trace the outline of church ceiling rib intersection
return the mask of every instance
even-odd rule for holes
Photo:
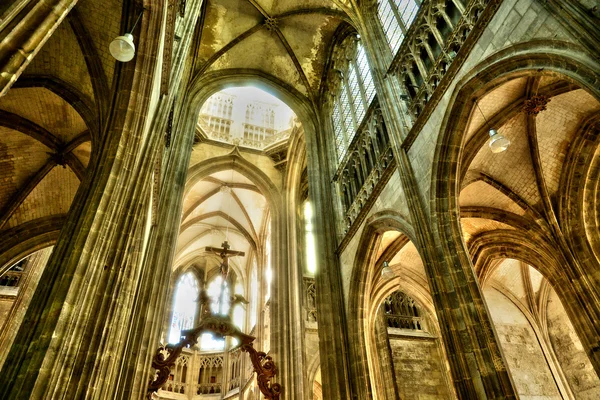
[[[232,69],[240,69],[255,70],[276,78],[285,83],[310,99],[314,99],[318,91],[322,76],[328,49],[335,31],[341,22],[348,21],[347,15],[330,1],[319,0],[285,1],[245,0],[209,0],[207,4],[199,53],[200,73]]]

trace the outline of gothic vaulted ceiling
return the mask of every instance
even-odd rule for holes
[[[265,229],[269,211],[266,199],[252,181],[240,174],[230,170],[226,170],[210,175],[195,183],[189,190],[184,199],[182,221],[177,247],[176,260],[173,267],[187,266],[191,261],[204,269],[206,260],[205,247],[220,247],[225,239],[229,242],[231,249],[245,252],[245,257],[232,257],[231,264],[240,276],[244,277],[249,255],[264,241]],[[209,257],[215,259],[207,267],[207,272],[216,266],[215,257]]]
[[[101,2],[90,0],[80,0],[34,58],[8,94],[0,99],[0,251],[15,240],[25,241],[52,231],[58,232],[83,177],[91,156],[93,140],[98,137],[109,101],[111,84],[116,63],[107,50],[110,41],[119,34],[122,12],[122,0],[108,0]]]
[[[515,230],[525,232],[533,240],[537,231],[540,238],[555,214],[559,226],[566,229],[574,224],[575,219],[569,222],[560,217],[571,214],[575,218],[576,208],[565,208],[566,200],[580,198],[577,209],[587,207],[592,215],[589,220],[597,220],[596,201],[583,201],[583,195],[597,185],[598,178],[594,168],[586,168],[575,161],[579,154],[585,154],[587,148],[591,150],[592,164],[597,163],[598,146],[591,143],[580,148],[582,139],[596,131],[594,125],[600,116],[600,103],[590,94],[561,75],[545,73],[514,78],[479,97],[480,112],[476,108],[472,110],[464,145],[462,189],[460,195],[461,222],[466,243],[474,249],[495,237],[490,233],[507,234]],[[485,141],[490,124],[511,141],[510,147],[504,153],[492,154]],[[523,110],[524,101],[536,95],[544,96],[548,99],[547,108],[536,115],[528,115]],[[569,189],[567,184],[573,176],[586,176],[585,185]]]
[[[208,0],[206,9],[199,55],[201,72],[210,72],[228,69],[254,69],[278,79],[309,98],[314,99],[320,86],[327,53],[334,32],[341,22],[347,19],[346,14],[334,5],[332,1],[322,0]]]

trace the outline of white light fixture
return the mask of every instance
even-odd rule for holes
[[[500,134],[494,129],[490,129],[489,132],[490,138],[488,143],[492,153],[497,153],[504,152],[509,147],[511,143],[509,139]]]
[[[109,50],[112,56],[117,60],[121,62],[128,62],[134,58],[135,54],[135,46],[133,41],[134,37],[133,37],[132,33],[124,33],[126,34],[117,37],[111,42],[109,46]],[[133,26],[129,32],[133,32],[136,26],[143,14],[144,10],[143,8],[142,10]]]
[[[492,153],[499,153],[503,152],[507,150],[511,143],[509,139],[498,133],[496,129],[490,127],[489,132],[490,138],[488,142],[489,147]],[[477,101],[475,101],[476,106],[479,111],[484,119],[486,125],[490,125],[488,121],[481,109]]]
[[[109,49],[112,56],[117,60],[121,62],[127,62],[134,58],[135,52],[135,46],[133,42],[133,35],[129,33],[124,34],[126,35],[119,36],[114,39],[110,44]]]
[[[387,261],[384,261],[383,263],[383,267],[381,273],[382,278],[388,280],[386,279],[390,279],[396,276],[396,275],[392,269]]]

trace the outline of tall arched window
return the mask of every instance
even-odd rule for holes
[[[195,319],[199,291],[198,282],[192,272],[186,272],[179,280],[176,287],[173,313],[169,335],[168,343],[175,343],[179,342],[182,330],[193,328]]]
[[[304,204],[304,212],[305,234],[306,258],[306,271],[313,275],[316,273],[316,256],[315,245],[314,230],[313,219],[314,215],[312,206],[312,202],[306,201]]]
[[[418,11],[421,1],[419,0],[378,0],[378,15],[392,53],[395,54],[399,49],[402,42]]]
[[[245,327],[244,325],[245,319],[245,307],[239,303],[234,306],[232,314],[232,320],[233,324],[243,331]],[[236,283],[234,294],[243,296],[246,299],[244,288],[240,281],[237,285]]]
[[[223,282],[223,276],[219,275],[213,279],[206,289],[207,294],[211,300],[211,311],[216,314],[228,314],[230,306],[230,291],[228,282]],[[224,350],[224,339],[220,339],[214,338],[212,334],[208,333],[204,333],[201,337],[200,342],[200,346],[201,350]]]
[[[338,93],[334,94],[332,119],[335,137],[338,160],[342,159],[363,120],[370,105],[375,95],[375,89],[371,72],[367,60],[365,50],[357,37],[350,36],[341,43],[336,50],[335,59],[336,69],[340,72]]]
[[[271,235],[270,218],[267,224],[267,231],[265,245],[265,256],[266,260],[265,277],[266,286],[265,291],[265,303],[270,299],[271,293],[272,274],[271,257]]]
[[[258,281],[257,264],[256,257],[253,257],[252,261],[252,265],[250,285],[250,331],[255,327],[257,320],[257,312],[259,299],[258,298]]]

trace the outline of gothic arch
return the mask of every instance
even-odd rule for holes
[[[354,394],[360,399],[366,399],[373,396],[373,390],[371,382],[369,367],[369,356],[367,350],[368,342],[365,327],[369,317],[369,310],[365,308],[365,303],[371,292],[369,285],[374,273],[369,267],[375,262],[374,258],[379,236],[386,231],[395,230],[406,236],[415,244],[415,235],[411,224],[398,213],[392,210],[384,210],[373,215],[367,220],[356,251],[348,297],[349,301],[348,308],[349,312],[348,319],[349,342],[351,347],[351,363],[353,370],[354,382]]]
[[[308,398],[312,400],[314,398],[313,387],[313,383],[318,372],[321,366],[320,357],[317,352],[308,363],[307,374],[307,380],[306,384],[308,388],[308,392],[309,396]]]
[[[238,86],[255,86],[268,92],[271,92],[289,106],[300,119],[304,125],[313,123],[313,108],[310,102],[305,96],[285,82],[271,75],[259,70],[247,69],[228,69],[211,72],[196,75],[190,84],[189,89],[190,112],[195,119],[201,106],[211,95],[227,87]]]
[[[565,221],[564,228],[566,238],[572,246],[585,255],[586,259],[600,267],[600,251],[598,217],[598,199],[596,195],[600,178],[597,166],[598,161],[596,157],[600,143],[599,137],[600,125],[600,114],[595,114],[583,122],[579,128],[575,139],[569,149],[561,179],[561,193],[558,212],[561,220]]]
[[[434,157],[430,199],[433,230],[438,234],[442,252],[448,263],[462,265],[464,269],[471,263],[471,259],[463,244],[458,204],[464,148],[462,144],[467,124],[476,99],[489,91],[491,87],[503,83],[524,72],[541,69],[558,73],[577,83],[596,98],[600,100],[600,91],[597,85],[600,77],[596,71],[600,70],[597,64],[587,56],[585,51],[573,51],[573,45],[555,41],[533,41],[526,44],[520,44],[496,53],[474,68],[457,85],[445,114],[438,138]],[[589,307],[583,307],[578,313],[578,322],[574,321],[585,347],[592,353],[597,346],[597,328],[592,321],[597,321],[598,310],[594,310]],[[571,275],[577,289],[573,296],[581,297],[593,283],[578,271],[562,268],[564,274]],[[600,371],[600,360],[593,359],[595,369]],[[586,303],[582,298],[579,303]],[[481,137],[476,139],[483,142]]]
[[[37,219],[9,230],[5,233],[6,239],[0,245],[0,276],[16,262],[34,252],[50,246],[54,245],[58,239],[62,227],[66,219],[66,215],[55,215],[53,216]]]

